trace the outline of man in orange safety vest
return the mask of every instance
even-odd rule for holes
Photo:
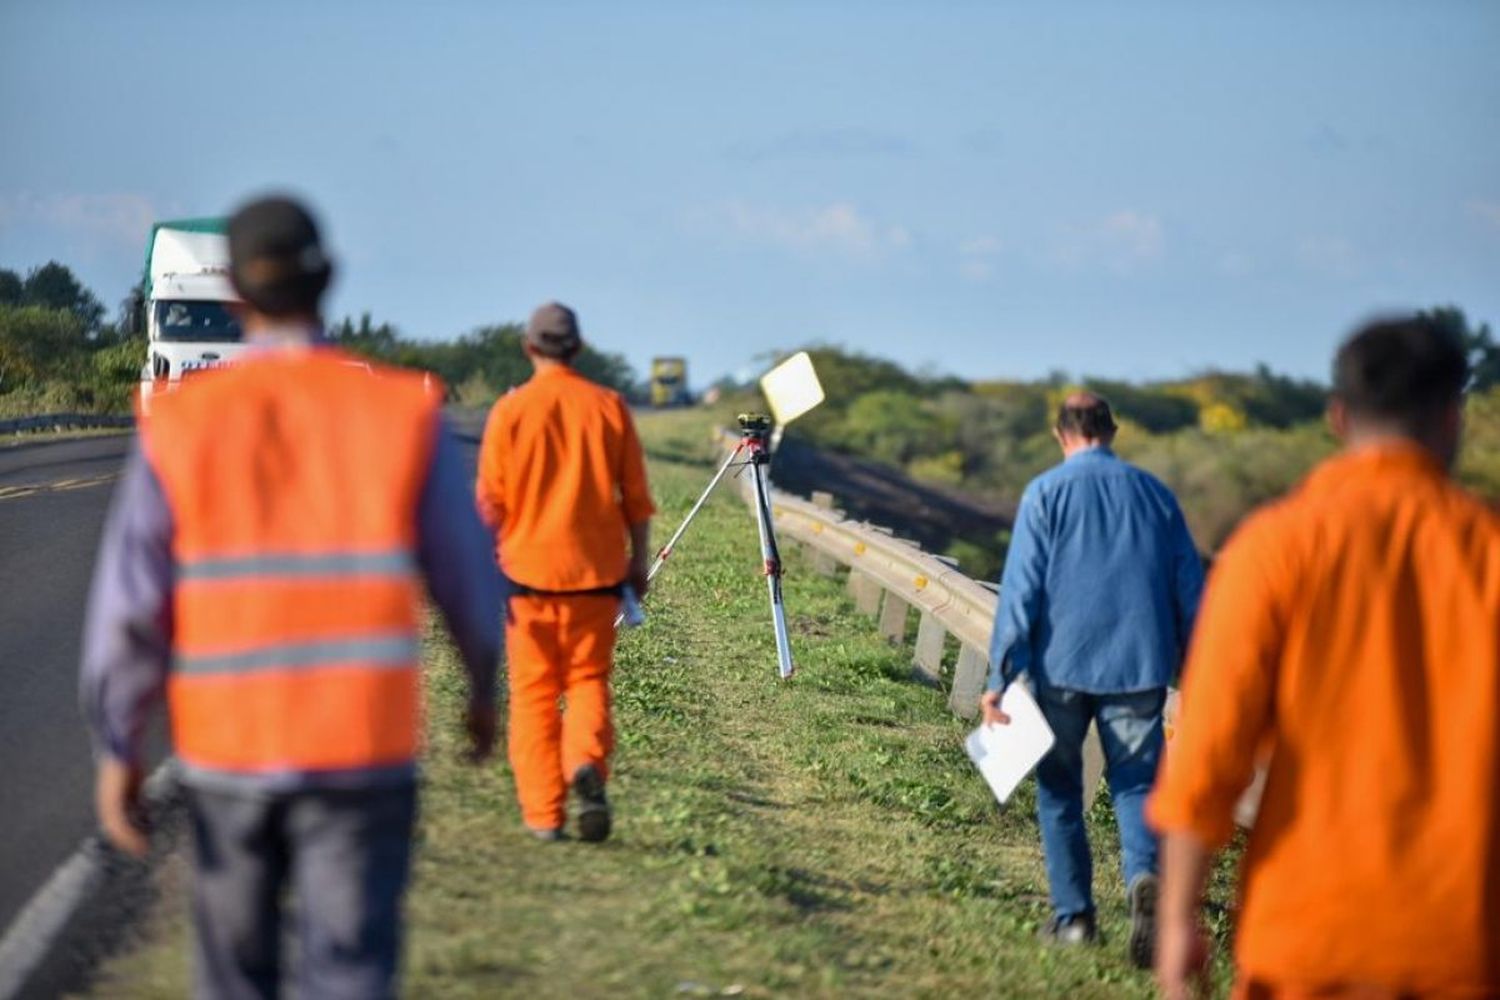
[[[107,838],[130,854],[145,854],[148,844],[137,813],[142,774],[141,733],[147,708],[164,695],[192,822],[197,993],[214,997],[271,997],[281,988],[281,892],[289,883],[297,895],[299,995],[381,997],[393,994],[400,939],[400,907],[410,861],[420,720],[420,645],[424,583],[455,634],[470,680],[469,734],[475,758],[487,757],[495,740],[495,674],[499,651],[500,582],[467,489],[462,463],[440,417],[441,395],[420,375],[366,364],[323,345],[318,307],[333,270],[310,214],[288,198],[264,198],[241,207],[228,224],[232,281],[244,303],[237,313],[253,350],[232,366],[199,375],[174,393],[153,399],[113,503],[96,568],[84,645],[81,700],[98,748],[97,807]]]

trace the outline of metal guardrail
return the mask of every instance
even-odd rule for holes
[[[68,413],[56,413],[4,420],[0,420],[0,434],[10,434],[40,431],[72,429],[125,428],[133,426],[134,418],[130,416]]]
[[[825,494],[811,502],[773,490],[772,507],[778,534],[806,544],[824,558],[818,564],[827,573],[839,565],[849,567],[848,587],[858,609],[877,618],[880,633],[894,642],[905,643],[911,611],[919,614],[913,665],[926,677],[935,681],[943,675],[945,637],[952,634],[961,648],[953,670],[950,706],[959,716],[975,717],[988,670],[988,652],[998,595],[961,572],[953,562],[930,554],[877,525],[848,519],[832,507],[832,498]]]

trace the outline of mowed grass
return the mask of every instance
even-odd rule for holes
[[[458,720],[466,689],[454,650],[437,625],[427,635],[430,717],[419,847],[409,902],[404,992],[413,997],[891,996],[1146,997],[1151,980],[1125,963],[1127,923],[1107,795],[1090,812],[1104,946],[1064,952],[1036,942],[1049,910],[1030,785],[1001,813],[961,751],[967,725],[949,715],[942,692],[912,681],[909,651],[888,646],[849,604],[838,581],[814,574],[809,560],[791,557],[785,591],[799,673],[789,682],[778,681],[754,524],[737,494],[728,488],[703,511],[648,601],[648,624],[621,637],[614,676],[619,743],[610,790],[616,811],[615,837],[604,845],[536,843],[522,832],[509,769],[502,758],[478,768],[463,764]],[[179,864],[167,872],[173,901],[147,927],[147,942],[106,969],[97,994],[112,997],[176,997],[186,992],[188,953]],[[707,480],[712,460],[702,414],[678,413],[642,417],[663,533],[678,522]]]

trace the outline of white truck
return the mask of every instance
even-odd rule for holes
[[[147,247],[144,284],[148,349],[142,372],[141,400],[146,407],[152,394],[171,389],[186,375],[230,362],[245,351],[241,329],[227,305],[238,301],[228,277],[229,257],[225,218],[197,218],[154,223]]]

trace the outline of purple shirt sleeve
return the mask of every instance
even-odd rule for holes
[[[162,698],[171,652],[173,564],[171,555],[172,517],[165,496],[137,441],[133,444],[111,504],[95,566],[84,629],[80,685],[82,710],[97,749],[128,763],[140,763],[142,735],[150,710]]]
[[[501,648],[501,578],[495,561],[493,540],[480,521],[470,490],[470,480],[445,421],[439,427],[432,462],[419,506],[418,521],[418,558],[432,597],[445,619],[469,674],[471,700],[493,705],[496,695],[496,674]]]

